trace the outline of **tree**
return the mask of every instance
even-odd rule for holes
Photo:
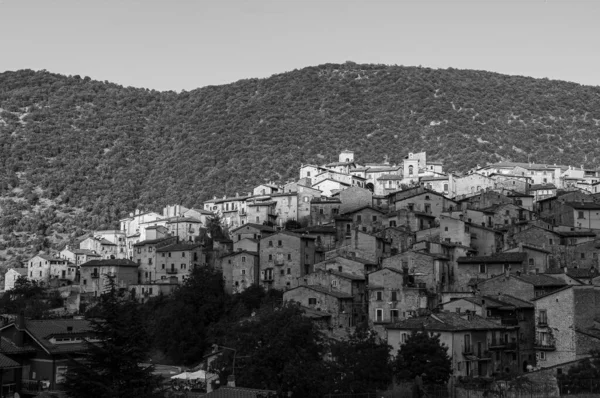
[[[13,314],[22,313],[33,319],[38,319],[44,317],[52,306],[50,305],[49,300],[56,306],[62,306],[62,299],[46,300],[47,289],[34,280],[30,280],[25,276],[19,276],[15,282],[13,289],[9,291],[0,298],[0,306],[4,312]]]
[[[154,367],[140,365],[147,360],[147,353],[150,347],[150,340],[144,329],[137,303],[118,289],[113,278],[109,278],[106,292],[102,294],[97,309],[99,318],[90,320],[95,339],[86,341],[87,351],[82,359],[73,359],[67,373],[65,387],[69,397],[109,398],[144,397],[159,397],[160,378],[152,374]]]
[[[600,390],[600,351],[596,350],[592,350],[590,353],[592,358],[585,358],[580,362],[570,367],[567,373],[563,373],[559,375],[559,386],[562,393],[574,394],[587,392],[596,393]]]
[[[176,363],[193,364],[198,362],[202,357],[207,347],[206,342],[207,327],[220,319],[224,311],[228,298],[225,292],[222,273],[207,267],[195,267],[186,282],[176,290],[172,296],[157,302],[150,302],[146,312],[148,316],[147,325],[149,330],[153,330],[154,347],[163,352],[168,358]]]
[[[391,347],[385,343],[379,341],[377,334],[363,325],[359,325],[348,339],[332,344],[331,351],[332,360],[330,373],[334,382],[333,390],[337,393],[346,393],[350,394],[367,393],[385,389],[389,386],[393,378],[393,368],[390,353]]]
[[[235,372],[236,384],[244,387],[273,390],[280,394],[292,393],[291,397],[321,397],[327,386],[327,369],[323,357],[327,351],[327,346],[322,336],[310,319],[303,316],[303,312],[299,305],[292,303],[284,303],[283,305],[273,308],[265,306],[258,311],[255,316],[248,319],[238,320],[219,325],[219,334],[213,334],[213,342],[219,346],[228,347],[236,351],[226,350],[222,360],[213,362],[210,371],[219,374],[222,384],[233,371],[233,355],[235,355]]]
[[[447,382],[452,372],[452,362],[447,353],[448,347],[441,343],[439,334],[429,333],[425,331],[412,333],[404,344],[400,348],[395,360],[395,373],[398,380],[412,381],[418,375],[423,375],[423,381],[429,384],[441,384]]]
[[[215,214],[215,215],[207,220],[207,228],[209,232],[212,239],[221,239],[225,237],[223,229],[222,220],[219,214]]]

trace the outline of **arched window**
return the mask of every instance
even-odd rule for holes
[[[258,215],[256,218],[256,223],[259,223],[260,221],[260,219]]]
[[[412,165],[411,164],[408,168],[408,173],[411,177],[413,174],[414,169]]]

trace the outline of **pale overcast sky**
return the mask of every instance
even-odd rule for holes
[[[109,81],[124,85],[162,90],[191,90],[202,86],[223,84],[246,78],[261,77],[323,63],[355,62],[486,70],[509,74],[557,79],[600,86],[600,1],[560,0],[388,0],[36,0],[0,0],[0,72],[28,68]]]

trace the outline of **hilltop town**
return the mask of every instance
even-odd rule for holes
[[[346,336],[354,327],[365,322],[396,351],[413,331],[427,330],[438,333],[448,348],[454,376],[486,377],[495,374],[517,374],[550,367],[560,373],[567,364],[590,355],[591,350],[600,346],[600,309],[600,278],[598,264],[600,221],[600,170],[562,165],[504,162],[480,166],[462,174],[446,173],[441,162],[429,160],[425,152],[408,154],[402,163],[363,163],[350,151],[342,151],[336,163],[301,165],[297,179],[283,183],[264,183],[250,191],[206,200],[201,208],[187,208],[177,204],[164,207],[161,212],[137,210],[120,220],[120,229],[97,231],[79,241],[79,246],[33,256],[20,268],[9,269],[5,276],[5,291],[10,291],[20,276],[66,293],[64,312],[75,313],[100,297],[109,277],[143,303],[160,295],[169,295],[188,278],[195,267],[208,267],[222,271],[226,292],[236,295],[253,285],[283,292],[283,300],[299,302],[309,316],[332,336]]]

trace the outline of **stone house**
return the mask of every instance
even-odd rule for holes
[[[434,217],[438,218],[443,212],[456,209],[459,207],[457,202],[442,195],[436,192],[419,187],[410,189],[390,194],[391,201],[395,207],[395,210],[406,209],[433,215]]]
[[[302,225],[310,223],[310,219],[312,211],[311,206],[311,200],[321,198],[322,191],[305,185],[297,184],[295,188],[297,195],[297,219]]]
[[[335,193],[351,187],[353,185],[346,183],[342,182],[329,178],[324,179],[320,180],[312,185],[312,188],[321,191],[323,196],[327,197],[331,197]]]
[[[504,253],[524,253],[526,257],[522,271],[524,273],[530,274],[541,273],[546,273],[549,269],[549,259],[552,252],[539,246],[523,243],[519,243],[517,247],[505,250]]]
[[[384,329],[380,326],[387,324],[394,323],[412,316],[416,316],[420,310],[427,308],[427,296],[424,289],[409,285],[404,271],[392,268],[385,267],[368,274],[368,296],[369,320],[375,327],[378,332],[382,333]]]
[[[516,252],[504,252],[486,256],[478,256],[462,257],[457,259],[458,268],[457,277],[458,286],[468,286],[473,279],[478,280],[482,280],[492,278],[496,276],[516,271],[525,272],[525,265],[527,257],[526,253]]]
[[[150,298],[162,296],[170,296],[179,285],[179,283],[171,283],[167,281],[161,281],[161,283],[152,283],[138,284],[130,285],[129,287],[134,297],[138,302],[143,303],[147,302]]]
[[[508,295],[499,293],[493,296],[480,296],[460,298],[441,304],[444,311],[463,313],[469,312],[490,320],[494,321],[506,326],[518,327],[518,336],[513,336],[512,340],[508,339],[506,335],[495,333],[487,344],[493,353],[500,369],[504,369],[508,366],[512,366],[516,348],[518,355],[518,362],[521,366],[520,372],[528,372],[528,365],[535,366],[535,352],[534,348],[535,328],[534,306],[532,302],[524,300]]]
[[[270,200],[254,200],[251,202],[247,202],[246,206],[247,212],[247,218],[248,222],[257,224],[276,225],[278,215],[275,209],[277,202]]]
[[[138,283],[144,284],[147,283],[151,283],[158,279],[156,268],[157,258],[157,249],[176,243],[178,238],[176,236],[143,241],[133,245],[133,256],[132,261],[138,264]]]
[[[274,233],[276,230],[269,226],[261,224],[248,223],[241,226],[230,231],[230,234],[234,242],[239,241],[245,238],[248,238],[260,240],[262,236]]]
[[[276,233],[260,238],[260,279],[264,287],[268,289],[276,289],[283,290],[292,288],[297,286],[297,279],[313,271],[313,266],[317,262],[315,237],[293,233],[288,231],[280,231]]]
[[[82,295],[90,297],[99,297],[107,288],[108,278],[113,277],[117,288],[128,289],[130,285],[136,284],[138,280],[138,266],[134,261],[123,259],[103,259],[101,260],[92,260],[83,264],[80,269],[80,287]]]
[[[506,337],[509,343],[518,337],[518,327],[510,326],[505,326],[471,313],[466,314],[460,313],[440,312],[424,316],[411,318],[386,326],[387,340],[394,354],[402,349],[403,344],[411,334],[425,330],[430,333],[439,334],[441,343],[448,347],[448,354],[452,361],[453,376],[489,377],[493,375],[518,371],[518,353],[516,348],[510,355],[499,360],[492,354],[493,350],[494,335]]]
[[[315,270],[319,269],[324,270],[332,270],[354,275],[363,276],[370,270],[377,267],[377,263],[359,258],[355,257],[340,255],[335,255],[335,256],[315,264]]]
[[[281,187],[273,183],[265,183],[267,184],[263,184],[259,185],[253,189],[253,195],[255,196],[259,196],[270,195],[281,192]]]
[[[277,215],[277,220],[276,224],[280,227],[284,227],[285,223],[289,220],[299,220],[298,207],[298,198],[297,193],[293,192],[287,193],[279,193],[271,195],[271,200],[276,201],[275,207],[275,211]]]
[[[230,294],[240,293],[250,286],[259,283],[259,256],[258,252],[243,250],[238,250],[221,258],[221,266],[225,283],[225,291]],[[266,276],[263,273],[263,278]]]
[[[92,251],[100,255],[104,259],[117,258],[119,254],[118,251],[118,245],[104,238],[98,237],[89,237],[79,242],[79,248]],[[122,259],[125,256],[121,256]]]
[[[537,297],[545,295],[551,292],[567,286],[567,283],[558,278],[543,274],[512,274],[508,275],[503,274],[484,280],[475,282],[476,289],[483,295],[496,295],[500,292],[524,300],[530,301]]]
[[[335,227],[331,226],[316,225],[302,228],[291,231],[300,234],[307,234],[310,236],[315,237],[315,243],[317,251],[327,251],[335,249],[337,241],[337,231]]]
[[[495,181],[490,177],[477,173],[471,173],[460,177],[456,176],[454,177],[451,185],[452,191],[449,196],[455,197],[465,195],[467,196],[474,195],[481,192],[483,190],[495,188]]]
[[[341,204],[340,200],[337,198],[313,198],[310,203],[309,221],[309,225],[313,226],[316,225],[327,225],[334,222],[335,217],[339,216],[339,212]]]
[[[446,175],[435,175],[433,176],[427,176],[420,178],[420,182],[422,186],[428,189],[439,193],[443,195],[447,196],[451,195],[452,190],[451,185],[453,181],[453,177]]]
[[[527,193],[532,181],[530,177],[523,175],[507,174],[497,173],[493,173],[488,176],[495,182],[494,189],[515,191],[516,192]]]
[[[345,227],[338,228],[338,238],[337,243],[339,248],[335,250],[343,249],[347,252],[352,253],[356,256],[375,263],[379,263],[381,259],[390,255],[391,249],[389,242],[380,236],[352,229],[350,227],[351,220],[345,221]],[[338,225],[338,221],[336,218],[336,228]],[[340,234],[340,231],[345,231],[345,233]]]
[[[77,249],[71,248],[68,246],[59,253],[60,258],[64,259],[76,266],[79,266],[84,263],[90,260],[95,259],[101,259],[100,255],[90,250],[82,249]]]
[[[51,255],[39,254],[27,261],[28,279],[33,281],[42,282],[47,284],[51,279],[75,280],[76,268],[65,259],[58,258]]]
[[[244,250],[248,251],[257,252],[259,251],[259,241],[258,239],[248,238],[242,238],[241,240],[237,240],[233,242],[233,251]]]
[[[316,269],[312,272],[298,279],[298,285],[315,286],[320,286],[334,292],[339,292],[351,295],[353,298],[352,319],[356,322],[362,322],[366,320],[366,308],[367,302],[365,299],[365,275],[346,273],[331,269],[326,270],[322,269]]]
[[[183,243],[174,243],[156,248],[155,273],[154,280],[161,281],[170,281],[171,283],[175,281],[182,283],[185,279],[189,278],[194,268],[200,266],[207,264],[206,256],[203,250],[203,245],[185,242]]]
[[[501,231],[475,224],[471,223],[466,223],[464,231],[471,234],[471,247],[476,250],[478,255],[483,256],[489,255],[501,251],[504,247],[504,235]]]
[[[589,356],[592,349],[600,349],[600,330],[595,327],[595,318],[599,315],[600,301],[600,291],[598,287],[587,285],[578,286],[570,285],[533,299],[536,323],[535,330],[535,345],[537,365],[542,368],[551,367],[563,364]]]
[[[533,195],[533,202],[536,203],[542,200],[549,198],[556,197],[557,191],[557,187],[553,184],[544,183],[546,184],[532,184],[529,188],[529,193]]]
[[[410,249],[415,241],[415,235],[409,228],[403,227],[388,227],[381,230],[380,234],[385,240],[389,241],[391,249],[391,255],[401,253]]]
[[[332,315],[330,324],[332,328],[342,328],[355,326],[356,320],[352,318],[353,312],[353,306],[354,298],[349,294],[336,291],[331,291],[327,288],[320,286],[316,286],[300,285],[284,292],[283,297],[283,301],[295,301],[306,307],[330,314]]]
[[[387,195],[396,191],[401,190],[401,183],[404,178],[402,175],[394,174],[384,174],[377,178],[374,183],[374,195]]]
[[[382,260],[382,267],[392,268],[406,273],[405,278],[407,279],[405,282],[407,286],[426,288],[430,292],[434,293],[439,292],[448,286],[451,282],[453,273],[448,258],[442,255],[412,250],[410,250]],[[436,303],[433,302],[429,304],[431,308]]]
[[[362,207],[340,215],[339,221],[344,224],[338,226],[338,221],[336,218],[336,226],[343,231],[348,229],[348,219],[353,220],[350,224],[351,228],[360,230],[367,233],[373,233],[378,232],[383,229],[385,218],[385,213],[382,211],[374,208],[369,205]]]
[[[5,292],[13,289],[16,281],[20,276],[27,277],[28,275],[28,269],[23,267],[24,268],[11,268],[6,271],[4,278],[4,290]]]
[[[440,230],[439,234],[441,242],[452,243],[458,244],[464,246],[471,247],[471,235],[469,225],[463,220],[459,218],[455,218],[444,215],[439,216],[440,224]]]
[[[486,190],[470,196],[463,198],[458,201],[462,208],[478,209],[487,208],[498,204],[513,203],[516,200],[502,193],[490,190]]]

